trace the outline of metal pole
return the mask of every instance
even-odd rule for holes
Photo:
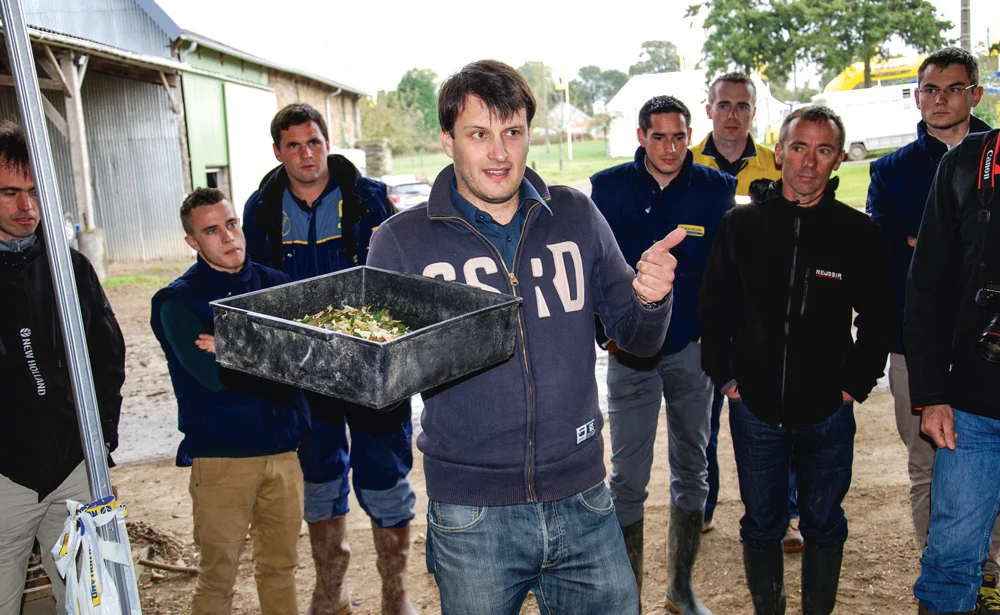
[[[569,80],[566,78],[565,97],[565,101],[564,114],[569,113],[569,119],[565,120],[565,124],[567,136],[567,157],[569,161],[573,161],[572,135],[571,131],[572,117],[572,111],[569,107]]]
[[[67,355],[72,387],[92,497],[100,498],[112,495],[111,484],[96,395],[84,331],[76,283],[65,233],[62,226],[63,212],[55,182],[56,177],[43,110],[36,69],[20,0],[2,0],[0,4],[6,45],[11,66],[21,119],[26,135],[32,171],[36,182],[47,253]],[[131,599],[136,596],[134,572],[128,557],[129,565],[109,564],[118,590],[120,604],[124,613],[140,613],[140,606]],[[103,538],[117,544],[128,545],[114,522],[103,527]]]
[[[970,0],[961,0],[960,27],[960,47],[968,52],[972,52],[971,35],[971,11]]]

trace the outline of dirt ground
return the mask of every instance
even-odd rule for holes
[[[176,431],[176,407],[163,357],[149,327],[149,299],[155,290],[177,276],[189,263],[170,262],[139,265],[112,265],[111,276],[145,274],[136,282],[107,291],[125,334],[128,354],[120,449],[111,475],[129,509],[131,521],[169,546],[168,561],[196,565],[191,533],[191,505],[187,487],[190,470],[174,467],[173,456],[179,437]],[[847,614],[909,615],[917,610],[910,589],[920,567],[909,518],[905,451],[895,431],[890,394],[882,390],[856,409],[858,427],[853,484],[844,506],[850,523],[850,536],[845,549],[837,612]],[[752,614],[744,578],[738,529],[741,510],[727,416],[724,411],[719,453],[722,477],[716,529],[705,536],[694,582],[701,600],[717,615]],[[669,500],[665,421],[660,422],[646,514],[646,554],[643,602],[645,614],[664,614],[666,532]],[[380,590],[369,523],[355,500],[349,517],[352,557],[348,578],[357,614],[379,613]],[[413,524],[414,541],[409,568],[409,586],[416,608],[427,615],[441,612],[434,578],[425,572],[423,552],[426,504],[421,454],[414,450],[415,464],[411,477],[418,496],[418,512]],[[154,580],[147,569],[139,568],[143,612],[153,615],[188,613],[194,582],[193,575],[169,572]],[[259,613],[248,547],[237,583],[234,614]],[[304,524],[300,539],[301,557],[297,579],[300,611],[306,610],[315,578]],[[800,555],[785,556],[790,615],[800,613],[799,600]],[[530,598],[521,613],[538,613]],[[133,544],[134,553],[143,545]]]

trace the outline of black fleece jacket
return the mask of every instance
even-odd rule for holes
[[[977,345],[985,327],[1000,309],[998,304],[979,306],[974,299],[985,281],[1000,282],[1000,243],[1000,172],[996,160],[998,131],[970,135],[945,155],[938,168],[926,207],[907,281],[903,334],[910,379],[911,404],[917,408],[945,403],[962,411],[1000,420],[1000,399],[995,385],[1000,379],[1000,364],[991,363],[978,354]],[[984,261],[984,250],[990,251]]]
[[[883,241],[878,227],[864,214],[834,199],[837,181],[834,177],[820,203],[806,208],[781,197],[781,181],[757,180],[750,185],[751,204],[734,208],[724,218],[718,230],[700,293],[699,316],[703,327],[702,360],[705,371],[719,387],[735,380],[740,394],[753,415],[774,426],[799,427],[817,424],[832,415],[842,404],[842,390],[863,402],[882,374],[894,336],[895,304]],[[852,336],[852,317],[856,311],[857,342]]]

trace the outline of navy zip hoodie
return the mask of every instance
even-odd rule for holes
[[[679,174],[665,188],[661,188],[645,167],[646,149],[638,147],[634,161],[604,170],[591,177],[593,200],[608,222],[627,262],[634,266],[651,245],[682,224],[689,234],[673,252],[678,262],[675,281],[675,295],[670,329],[662,352],[666,355],[677,353],[702,335],[697,313],[698,294],[716,231],[722,218],[735,204],[736,178],[719,170],[694,163],[692,153],[688,151]],[[597,341],[601,344],[606,340],[599,328]]]
[[[427,205],[394,215],[373,234],[368,262],[370,266],[452,280],[523,298],[514,356],[506,362],[424,394],[425,404],[417,446],[423,453],[428,496],[434,500],[463,505],[495,506],[557,500],[579,493],[605,479],[602,427],[594,370],[596,358],[594,313],[598,313],[610,335],[628,352],[649,356],[661,349],[669,322],[673,294],[657,307],[644,307],[631,288],[634,272],[625,261],[604,218],[585,194],[563,186],[548,187],[529,169],[524,175],[549,207],[529,199],[526,220],[510,272],[494,246],[461,216],[450,198],[455,169],[450,165],[437,176]]]

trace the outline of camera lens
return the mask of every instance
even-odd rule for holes
[[[995,363],[1000,363],[1000,313],[997,312],[984,330],[978,344],[979,353],[985,360]]]

